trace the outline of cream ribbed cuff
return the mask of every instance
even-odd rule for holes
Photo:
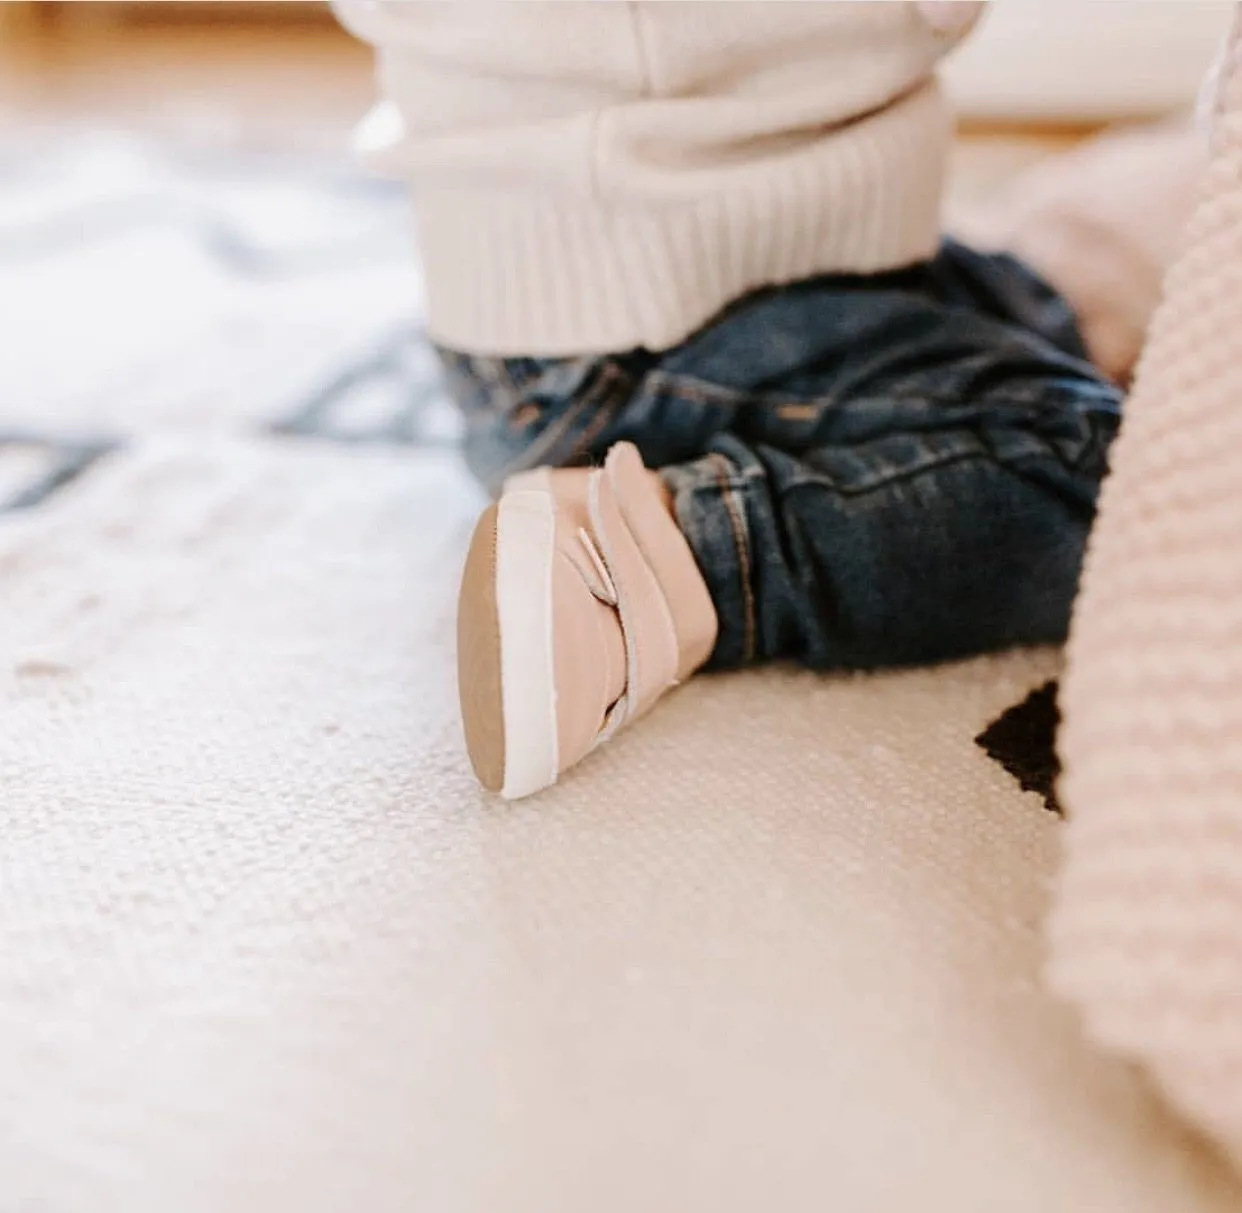
[[[638,348],[667,349],[685,339],[724,307],[752,290],[831,272],[876,272],[909,264],[933,254],[940,237],[940,201],[952,122],[933,82],[891,109],[824,137],[794,154],[779,156],[700,200],[582,200],[525,190],[423,190],[415,196],[416,225],[426,274],[431,336],[443,346],[488,356],[568,356]]]

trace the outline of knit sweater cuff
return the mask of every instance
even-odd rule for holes
[[[638,348],[666,349],[685,339],[731,302],[753,290],[832,272],[879,272],[930,257],[940,235],[940,202],[951,123],[935,83],[888,111],[822,137],[794,154],[776,156],[761,169],[692,200],[630,197],[602,200],[555,196],[532,189],[424,190],[415,192],[416,223],[427,281],[430,335],[445,347],[486,355],[569,356]]]

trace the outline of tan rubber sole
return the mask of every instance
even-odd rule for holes
[[[458,676],[460,707],[468,755],[479,782],[490,792],[499,793],[504,786],[506,749],[502,682],[501,641],[496,582],[497,560],[498,506],[492,505],[482,516],[474,532],[463,574],[458,607]]]

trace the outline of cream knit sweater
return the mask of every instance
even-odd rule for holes
[[[952,119],[935,78],[936,64],[972,24],[982,6],[976,3],[662,2],[504,0],[378,3],[340,0],[338,10],[355,33],[377,44],[381,89],[402,120],[396,157],[410,181],[427,285],[431,333],[442,344],[478,353],[553,356],[677,344],[730,302],[753,289],[829,271],[877,271],[913,262],[933,252],[940,233],[940,199]]]

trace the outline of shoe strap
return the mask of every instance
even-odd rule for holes
[[[679,646],[673,619],[663,588],[642,549],[626,515],[616,481],[616,469],[607,464],[590,479],[588,505],[595,540],[616,596],[616,605],[624,639],[627,677],[625,694],[610,713],[602,737],[648,711],[660,697],[676,683],[679,660]]]

